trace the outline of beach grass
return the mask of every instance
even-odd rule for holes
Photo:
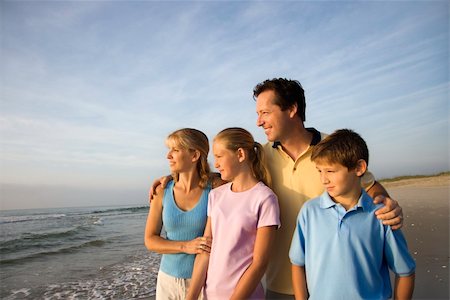
[[[396,181],[411,179],[415,179],[428,178],[433,177],[446,176],[450,175],[450,171],[445,171],[447,172],[441,172],[436,174],[428,175],[410,175],[400,176],[389,178],[383,178],[379,180],[377,180],[381,183],[395,182]]]

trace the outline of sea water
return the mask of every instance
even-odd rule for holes
[[[155,295],[156,278],[159,267],[160,255],[150,252],[145,248],[143,240],[145,224],[148,212],[148,207],[101,207],[0,211],[1,240],[0,245],[0,299],[117,299],[150,298]]]

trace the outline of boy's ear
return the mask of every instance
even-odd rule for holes
[[[366,172],[367,168],[367,162],[365,160],[361,159],[359,160],[358,161],[356,167],[356,175],[359,177],[363,175]]]

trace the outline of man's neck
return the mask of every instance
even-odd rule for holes
[[[284,140],[280,142],[283,149],[294,161],[309,148],[313,137],[313,134],[305,129],[303,126],[294,128]]]

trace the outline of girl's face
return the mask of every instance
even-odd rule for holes
[[[182,148],[177,145],[173,144],[169,146],[169,150],[167,154],[167,160],[168,158],[169,165],[171,172],[175,172],[179,173],[185,171],[189,171],[195,164],[193,157],[194,151]]]
[[[213,144],[213,152],[215,160],[215,164],[214,165],[216,169],[220,172],[222,180],[231,181],[235,178],[239,171],[240,166],[239,162],[238,153],[239,152],[230,150],[225,147],[224,143],[219,140],[215,140]]]

